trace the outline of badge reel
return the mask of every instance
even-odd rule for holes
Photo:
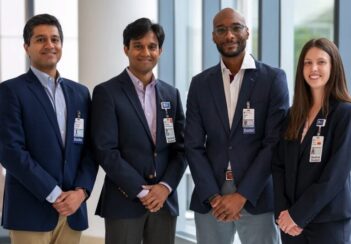
[[[317,135],[312,137],[312,140],[310,154],[309,162],[312,163],[320,163],[322,159],[322,155],[324,140],[324,136],[321,136],[321,128],[325,126],[326,122],[326,119],[318,119],[316,125],[318,128],[318,130]]]
[[[74,127],[73,142],[76,144],[83,144],[84,138],[84,120],[85,119],[81,118],[81,114],[79,110],[77,113],[77,117],[75,118]]]
[[[243,129],[243,134],[255,134],[255,109],[251,108],[250,107],[250,103],[248,100],[247,104],[247,108],[244,108],[243,111],[243,121],[242,125]]]
[[[165,110],[166,116],[163,120],[166,142],[169,143],[167,144],[176,142],[176,140],[174,130],[173,120],[168,114],[168,109],[171,109],[171,105],[170,102],[161,102],[161,109]]]

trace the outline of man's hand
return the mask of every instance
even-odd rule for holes
[[[210,203],[213,209],[212,214],[217,220],[222,221],[234,221],[240,219],[240,212],[241,210],[244,206],[247,200],[247,199],[240,194],[238,193],[234,193],[226,195],[215,197]]]
[[[140,200],[145,207],[146,208],[151,212],[156,212],[160,210],[163,206],[163,205],[167,198],[170,193],[168,188],[164,185],[160,184],[157,184],[153,185],[149,185],[143,186],[143,188],[149,190],[149,192],[145,197],[141,198],[140,199]]]
[[[301,228],[294,222],[289,213],[288,210],[285,210],[281,212],[277,221],[276,221],[279,226],[279,227],[283,232],[292,236],[295,236],[300,235],[303,230],[302,228]]]
[[[56,200],[53,204],[53,207],[58,211],[60,215],[67,216],[69,216],[76,212],[77,210],[85,199],[86,198],[85,193],[83,189],[79,189],[70,191],[64,192],[61,193],[61,194]]]

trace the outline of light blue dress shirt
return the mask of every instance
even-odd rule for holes
[[[57,120],[59,126],[62,142],[65,147],[66,131],[67,111],[65,99],[61,85],[62,80],[59,75],[56,79],[41,71],[31,66],[31,69],[40,82],[44,88],[48,96],[51,103],[56,114]],[[46,200],[51,203],[55,202],[62,192],[62,190],[59,186],[55,186],[51,193],[47,196]]]

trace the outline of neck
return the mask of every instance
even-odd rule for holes
[[[245,55],[244,51],[237,56],[235,57],[226,57],[222,56],[223,63],[224,63],[226,67],[230,70],[233,75],[237,74],[241,67]]]
[[[312,107],[317,107],[321,108],[323,104],[324,98],[324,89],[322,90],[323,89],[320,89],[316,90],[312,90],[311,93],[312,91],[312,96],[313,100]]]
[[[153,76],[152,70],[151,72],[149,72],[143,73],[137,72],[129,67],[129,71],[131,71],[135,77],[137,77],[143,84],[145,88],[151,81]]]
[[[38,68],[34,66],[33,67],[35,68],[44,73],[45,73],[51,77],[55,79],[56,79],[57,73],[58,73],[56,69],[57,68],[52,68],[48,69]]]

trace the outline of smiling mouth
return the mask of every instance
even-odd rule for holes
[[[310,77],[309,75],[310,79],[319,79],[320,77],[320,75],[310,75]]]

